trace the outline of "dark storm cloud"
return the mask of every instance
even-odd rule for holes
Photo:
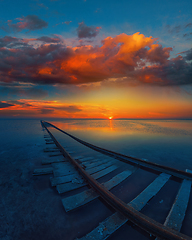
[[[13,106],[15,105],[13,104],[12,104],[5,102],[5,103],[1,101],[0,102],[0,108],[7,108]]]
[[[80,22],[82,23],[79,23],[79,25],[77,29],[77,33],[79,38],[89,38],[96,37],[99,33],[100,27],[98,27],[90,26],[90,27],[84,24],[84,22]]]
[[[12,20],[8,20],[6,26],[1,26],[1,29],[8,32],[12,31],[19,32],[23,30],[27,30],[31,31],[38,30],[44,28],[48,26],[48,23],[38,17],[39,16],[33,15],[28,15],[28,16],[15,19],[17,20],[17,23],[13,23],[13,21]]]

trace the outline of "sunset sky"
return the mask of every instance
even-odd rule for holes
[[[30,0],[26,1],[0,0],[0,118],[38,118],[45,119],[49,117],[64,118],[116,118],[177,119],[192,119],[192,5],[192,0],[158,0],[154,1],[100,0]]]

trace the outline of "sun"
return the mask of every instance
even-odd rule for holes
[[[113,118],[113,116],[109,117],[109,120],[112,120]]]

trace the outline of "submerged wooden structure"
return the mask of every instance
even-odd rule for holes
[[[97,198],[101,197],[106,204],[110,205],[116,212],[102,222],[94,229],[79,239],[83,240],[88,239],[106,239],[112,235],[119,228],[129,221],[145,231],[154,239],[192,239],[192,238],[180,232],[186,212],[191,190],[192,174],[190,170],[183,171],[153,163],[146,160],[128,156],[105,149],[99,147],[86,142],[68,133],[45,121],[41,121],[42,127],[47,133],[44,135],[46,143],[49,147],[44,150],[51,157],[41,162],[43,165],[47,165],[48,167],[34,170],[34,175],[49,174],[53,174],[53,177],[50,178],[52,187],[56,187],[59,195],[76,189],[80,189],[87,185],[91,188],[62,198],[62,203],[66,212],[74,211],[78,208],[83,206]],[[166,218],[163,224],[156,221],[140,212],[160,190],[167,184],[170,179],[175,179],[179,184],[178,192]],[[110,191],[114,187],[123,183],[124,180],[130,179],[133,174],[137,174],[139,169],[143,169],[147,172],[153,172],[156,176],[152,182],[130,202],[126,203],[121,200]],[[94,150],[99,153],[97,156],[87,156],[83,153],[78,156],[78,151],[67,143],[63,146],[60,144],[51,131],[50,128],[58,130],[70,138],[89,148]],[[110,174],[110,179],[101,183],[98,180]],[[62,155],[62,158],[56,158],[54,157]]]

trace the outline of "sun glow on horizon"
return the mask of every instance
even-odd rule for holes
[[[113,118],[113,116],[109,117],[109,120],[112,120]]]

